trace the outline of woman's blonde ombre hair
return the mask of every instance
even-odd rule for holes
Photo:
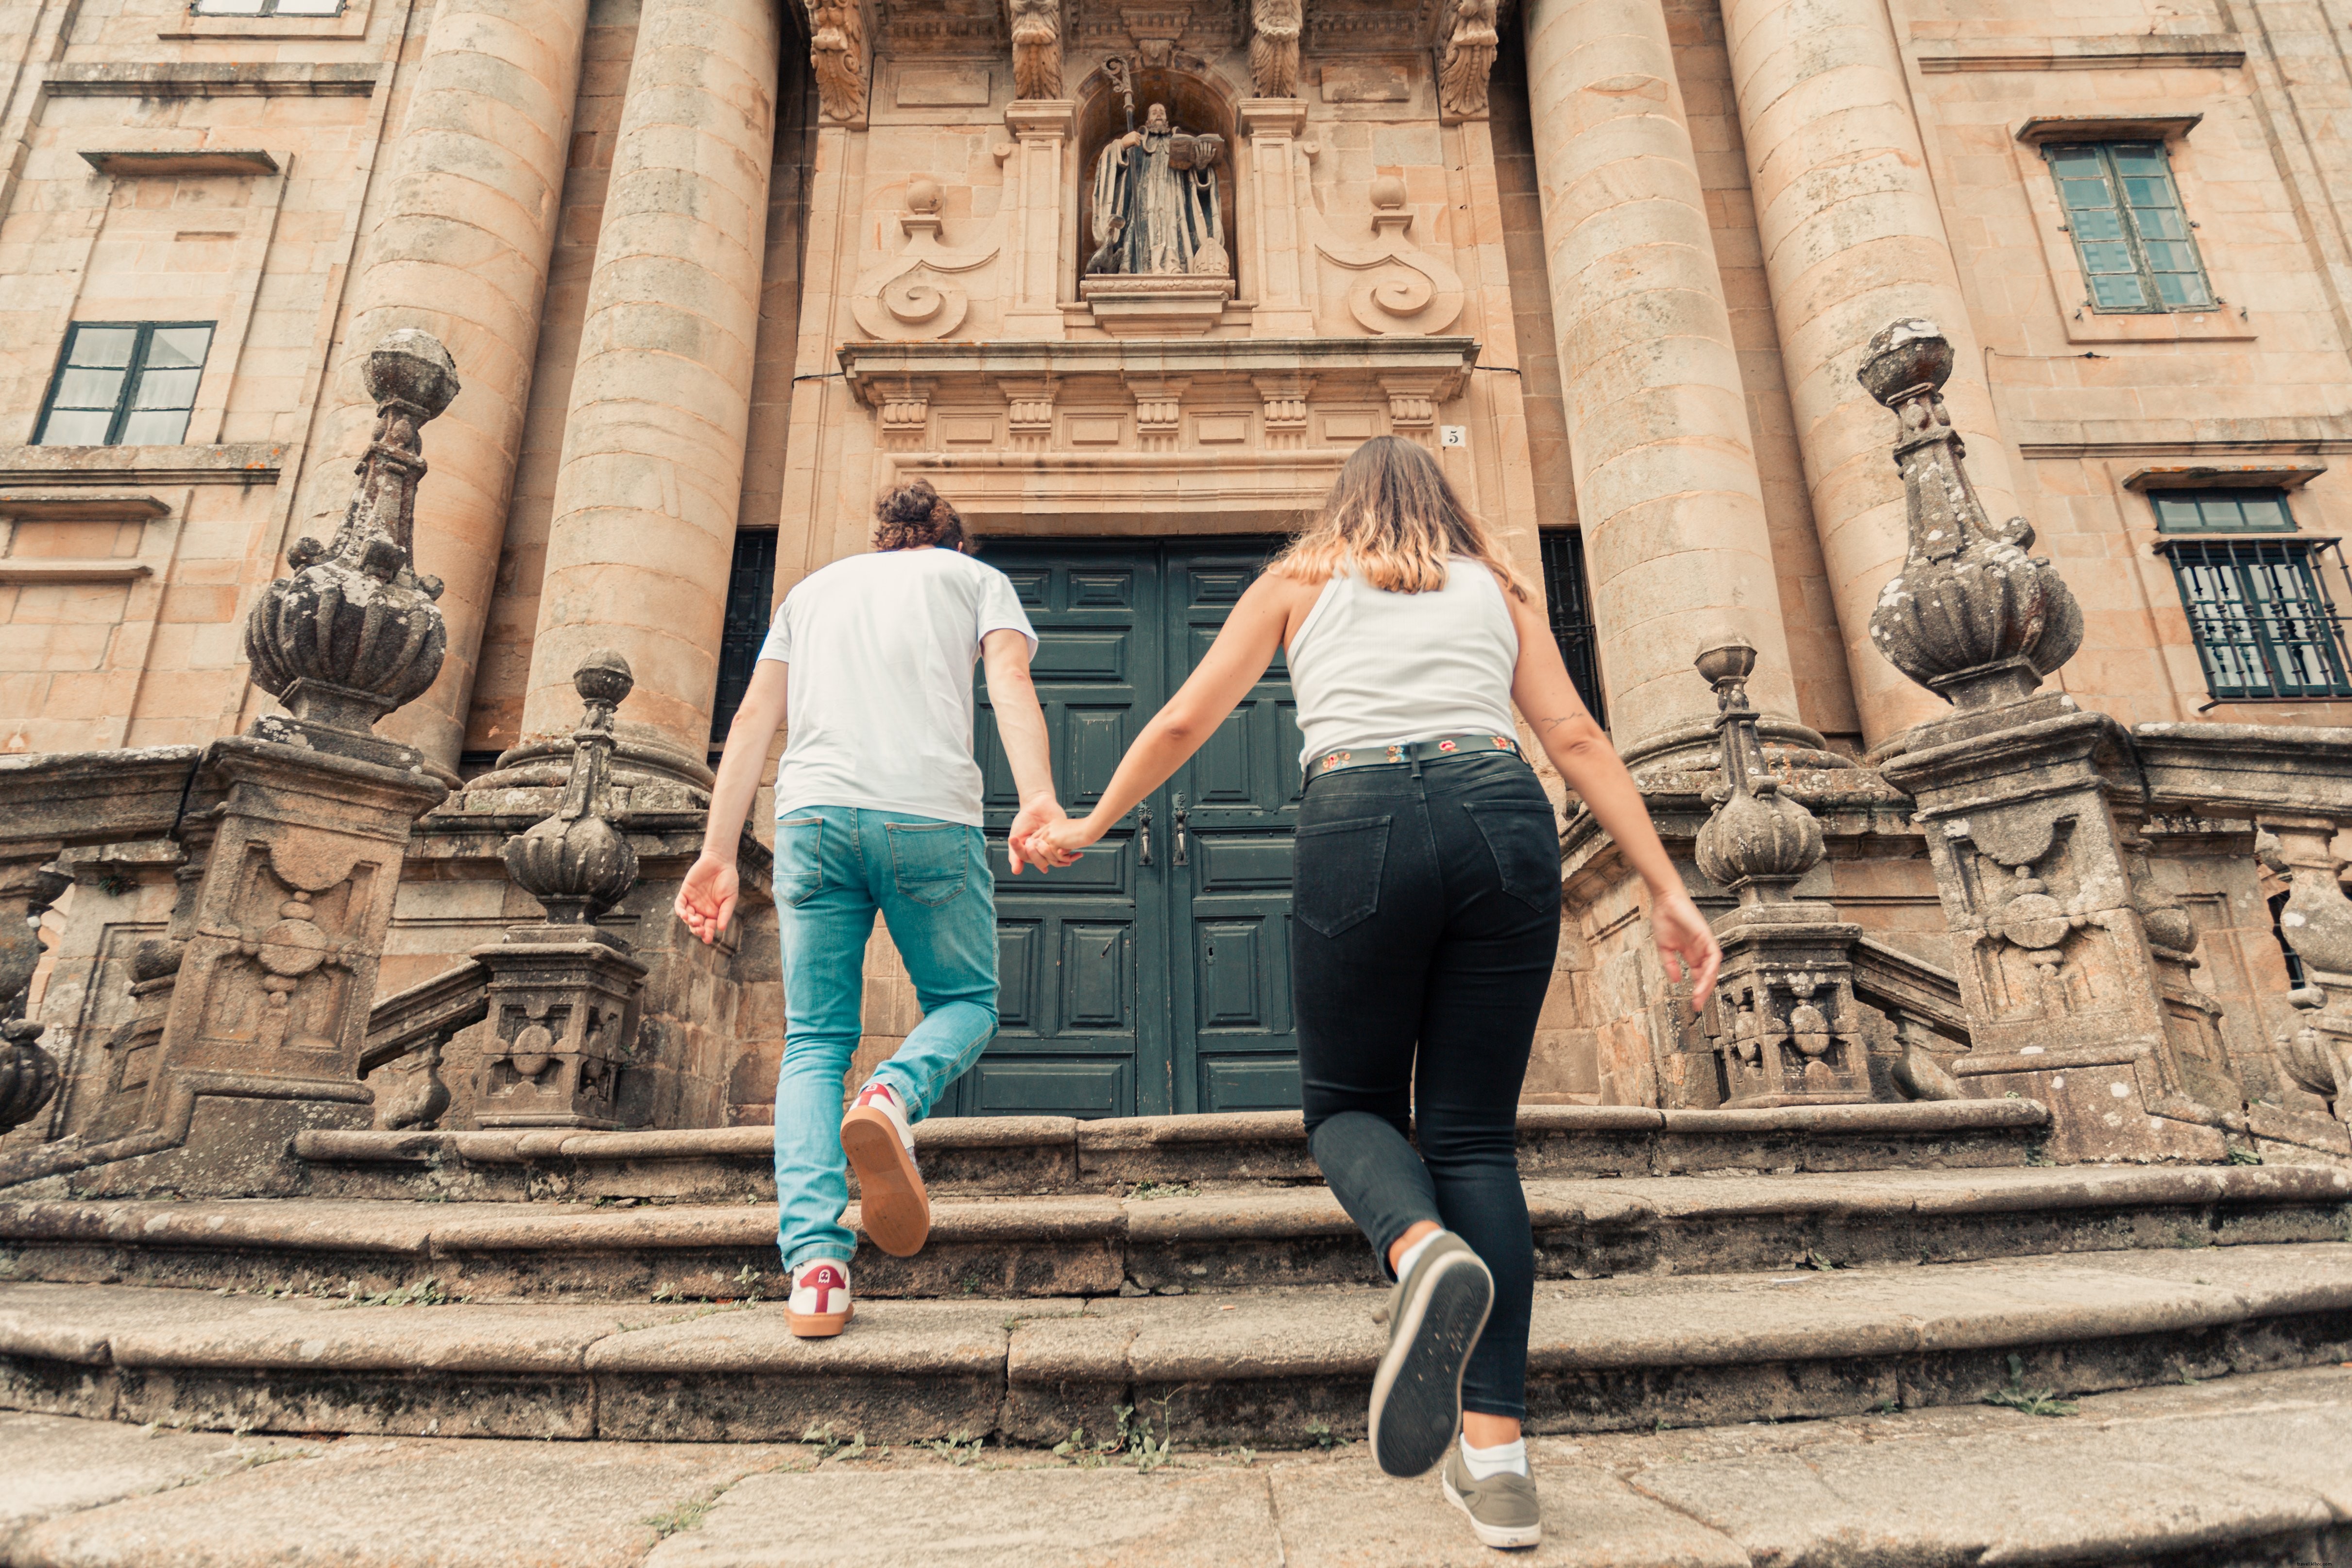
[[[1365,441],[1349,457],[1316,519],[1268,568],[1277,575],[1312,583],[1346,572],[1381,591],[1414,594],[1441,590],[1446,585],[1448,556],[1477,561],[1491,569],[1510,594],[1528,601],[1528,590],[1483,524],[1463,504],[1434,457],[1414,442],[1386,435]]]

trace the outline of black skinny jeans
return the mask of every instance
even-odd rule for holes
[[[1292,946],[1305,1115],[1312,1152],[1333,1192],[1370,1239],[1385,1270],[1389,1247],[1413,1224],[1431,1219],[1461,1236],[1487,1265],[1497,1287],[1493,1314],[1465,1372],[1463,1405],[1471,1411],[1521,1418],[1534,1268],[1530,1226],[1516,1161],[1516,1110],[1533,1036],[1557,952],[1560,900],[1558,837],[1551,806],[1528,765],[1514,755],[1496,754],[1345,770],[1314,778],[1305,796],[1297,833]],[[1418,1154],[1406,1135],[1417,1121]]]

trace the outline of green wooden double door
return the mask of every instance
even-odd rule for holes
[[[1281,1109],[1299,1104],[1288,948],[1294,831],[1302,784],[1294,703],[1286,670],[1278,661],[1190,762],[1074,865],[1045,875],[1007,872],[1002,841],[1018,802],[983,688],[975,746],[984,772],[1001,955],[1000,1033],[942,1110],[965,1115],[1052,1114],[1088,1117]],[[1051,736],[1057,794],[1073,816],[1095,805],[1129,743],[1196,666],[1277,542],[1226,540],[1107,544],[991,541],[982,558],[1009,575],[1041,638],[1032,669]]]

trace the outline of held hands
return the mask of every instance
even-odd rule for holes
[[[680,921],[706,945],[712,944],[730,924],[736,909],[740,889],[737,868],[731,861],[719,859],[706,847],[690,868],[675,900],[674,909]]]
[[[1038,863],[1066,866],[1076,861],[1079,851],[1097,841],[1106,830],[1090,817],[1075,820],[1063,816],[1042,826],[1029,839],[1028,851]]]
[[[1654,892],[1650,924],[1671,979],[1690,979],[1693,984],[1691,1001],[1695,1012],[1704,1008],[1716,984],[1722,959],[1721,948],[1710,926],[1684,889],[1678,887]]]
[[[1027,866],[1034,866],[1042,875],[1055,868],[1071,864],[1076,857],[1058,852],[1045,837],[1046,829],[1068,824],[1066,812],[1050,794],[1042,794],[1026,800],[1007,832],[1008,864],[1015,876]]]

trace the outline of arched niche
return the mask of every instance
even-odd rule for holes
[[[1255,281],[1242,277],[1235,160],[1239,143],[1234,105],[1223,89],[1206,78],[1176,67],[1133,67],[1136,127],[1140,129],[1150,103],[1165,102],[1172,122],[1189,131],[1212,132],[1223,139],[1224,149],[1213,169],[1232,274],[1245,296]],[[1107,144],[1128,130],[1124,99],[1098,66],[1081,86],[1077,123],[1078,242],[1071,282],[1074,299],[1087,259],[1097,247],[1093,236],[1092,188],[1097,158]]]

